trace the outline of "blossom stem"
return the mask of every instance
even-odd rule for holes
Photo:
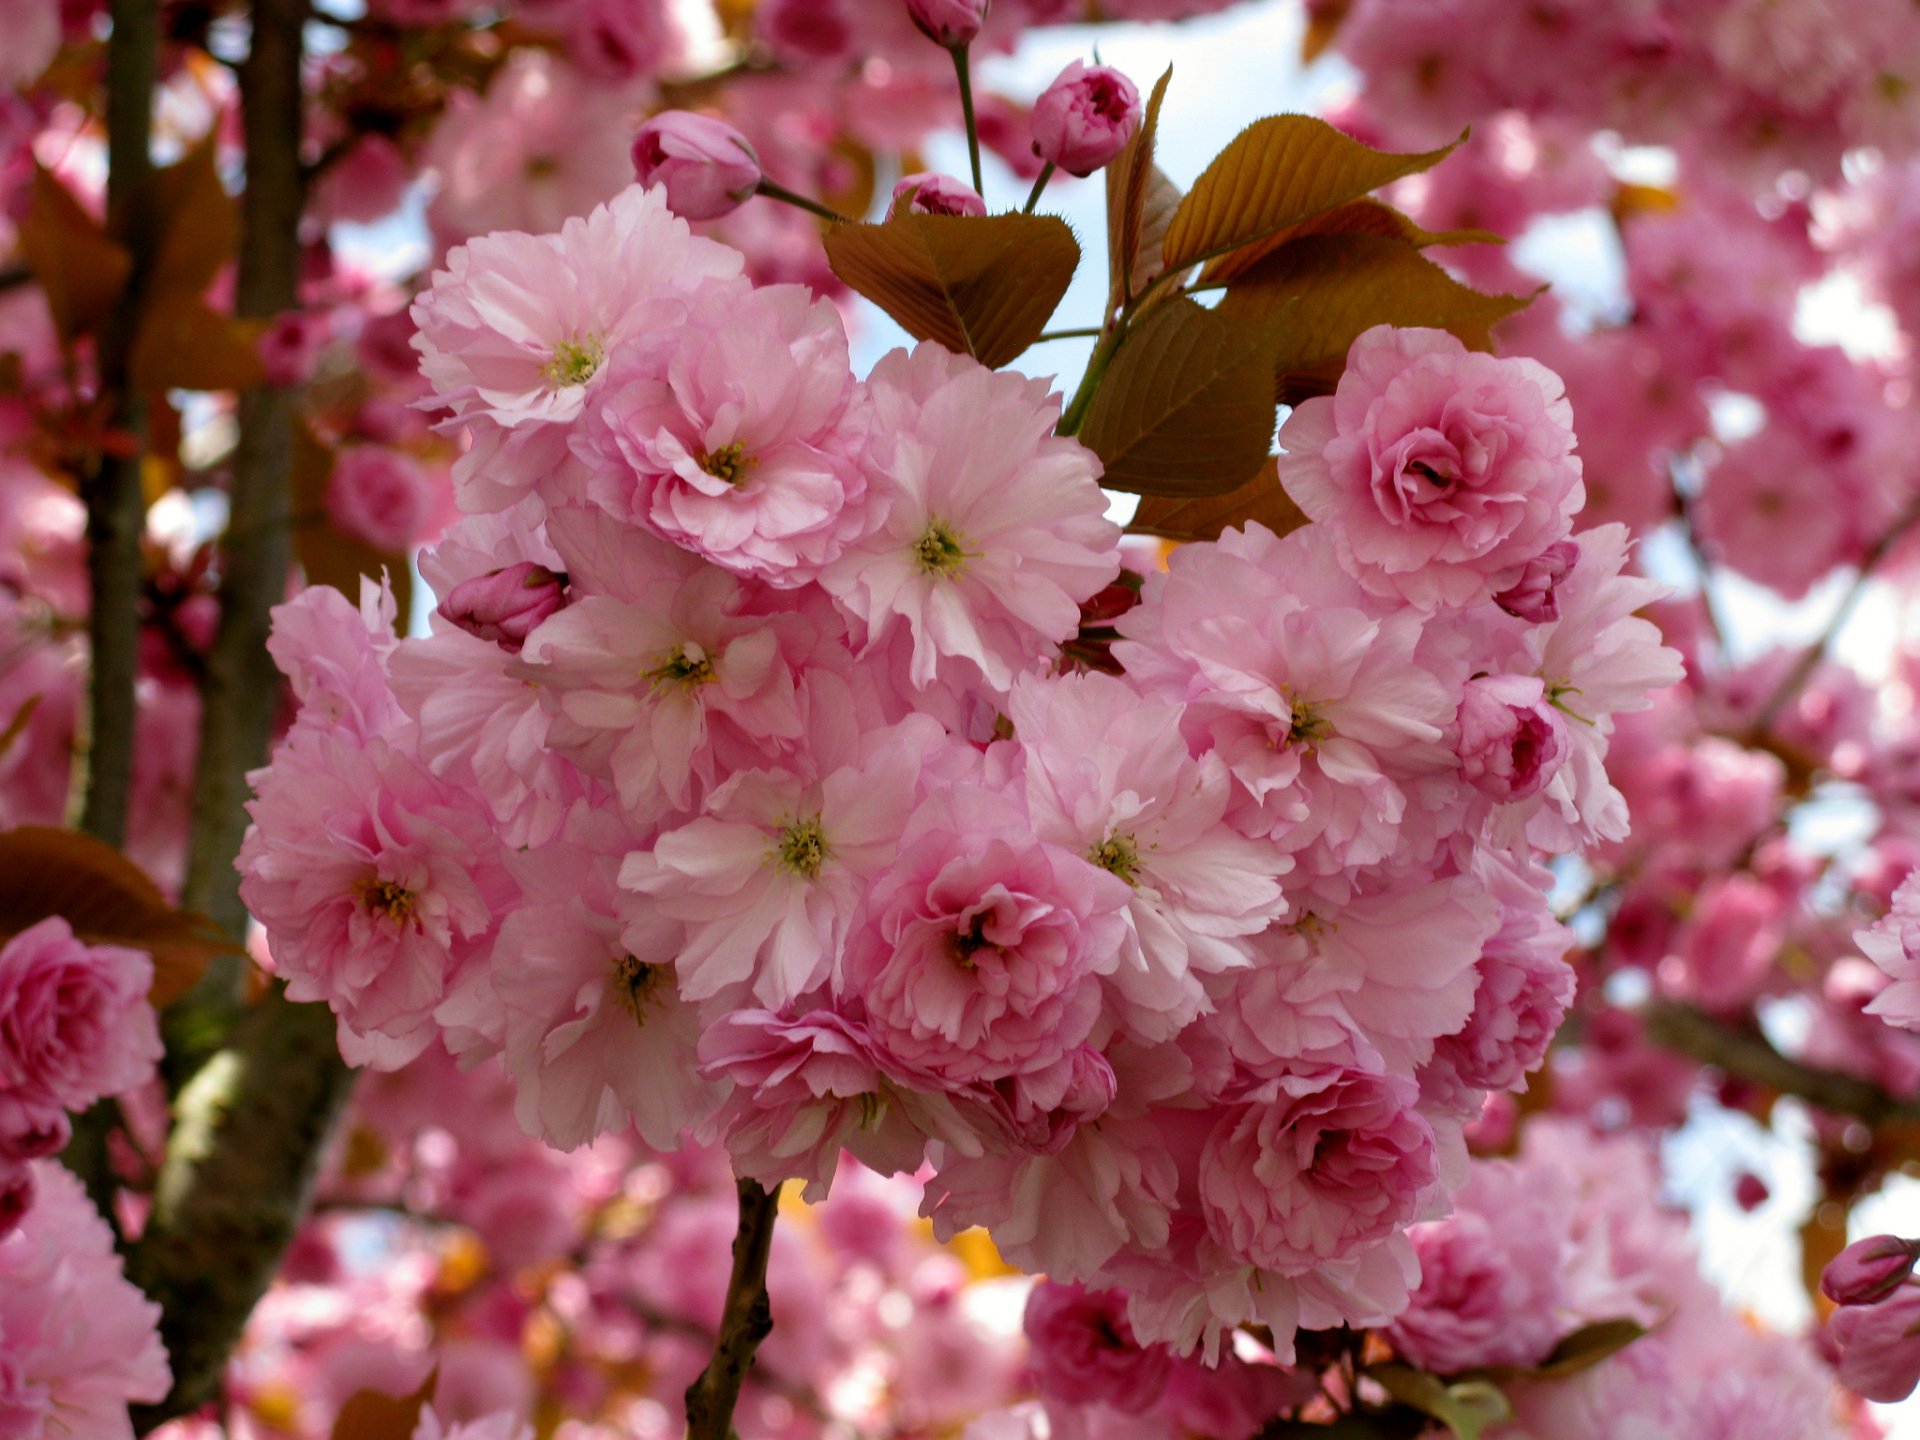
[[[1082,424],[1101,379],[1126,332],[1123,326],[1115,326],[1105,331],[1090,358],[1087,369],[1078,388],[1068,404],[1056,429],[1056,433],[1064,436],[1076,434]]]
[[[1048,331],[1036,337],[1034,344],[1067,339],[1099,337],[1103,332],[1100,327],[1088,327]]]
[[[732,1433],[732,1415],[757,1348],[772,1330],[773,1320],[765,1278],[780,1194],[777,1187],[770,1192],[752,1180],[738,1180],[739,1220],[732,1252],[733,1264],[713,1357],[685,1395],[689,1440],[728,1440]]]
[[[969,152],[972,183],[975,192],[984,197],[981,158],[970,71],[969,45],[961,44],[950,48],[956,72]]]
[[[1057,167],[1053,162],[1047,162],[1037,178],[1024,207],[1024,213],[1032,214]]]
[[[762,196],[794,206],[832,223],[843,224],[853,223],[849,218],[816,201],[785,188],[763,177],[759,184],[756,193]]]

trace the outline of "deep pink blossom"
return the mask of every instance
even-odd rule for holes
[[[1869,1305],[1886,1298],[1909,1278],[1918,1252],[1914,1242],[1893,1235],[1880,1235],[1853,1242],[1827,1264],[1821,1275],[1820,1286],[1822,1293],[1837,1305]]]
[[[492,641],[510,653],[519,653],[529,633],[565,603],[566,578],[535,562],[523,561],[465,581],[450,590],[437,607],[438,614],[480,639]]]
[[[1490,675],[1471,679],[1461,695],[1457,747],[1463,777],[1497,803],[1526,797],[1539,791],[1552,777],[1569,750],[1565,718],[1547,702],[1545,683],[1536,676]]]
[[[146,953],[109,945],[89,946],[75,937],[67,921],[55,915],[30,926],[0,946],[0,1098],[15,1096],[29,1106],[83,1109],[98,1098],[130,1088],[149,1078],[161,1055],[157,1023],[147,998],[154,971]],[[45,1127],[30,1124],[21,1116],[21,1132]]]
[[[1139,1414],[1160,1400],[1174,1365],[1170,1353],[1163,1345],[1141,1346],[1135,1339],[1126,1317],[1125,1295],[1115,1291],[1097,1291],[1043,1280],[1030,1292],[1024,1314],[1024,1328],[1030,1345],[1029,1360],[1039,1391],[1049,1399],[1072,1404],[1104,1403],[1126,1414]]]
[[[905,0],[908,12],[914,24],[936,43],[949,48],[968,45],[979,33],[990,5],[990,0]]]
[[[1034,154],[1071,175],[1085,177],[1109,163],[1127,145],[1141,121],[1142,107],[1138,90],[1125,75],[1110,66],[1088,66],[1077,59],[1069,64],[1034,103],[1031,118]]]
[[[1829,1334],[1840,1352],[1838,1376],[1841,1383],[1866,1399],[1887,1403],[1904,1400],[1920,1382],[1920,1343],[1915,1333],[1920,1327],[1920,1285],[1910,1283],[1899,1286],[1891,1295],[1872,1304],[1841,1306],[1829,1321]]]
[[[968,185],[945,174],[934,172],[917,172],[902,177],[894,186],[890,213],[897,214],[903,209],[911,213],[927,214],[984,216],[987,212],[985,200]]]
[[[687,111],[669,111],[653,117],[640,127],[631,146],[635,172],[640,185],[663,187],[667,205],[686,220],[709,220],[728,214],[754,195],[763,177],[759,159],[751,143],[736,128],[716,118]]]

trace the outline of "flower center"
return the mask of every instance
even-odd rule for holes
[[[403,926],[412,920],[417,898],[415,892],[394,881],[381,879],[376,876],[362,881],[358,887],[358,895],[361,903],[370,914],[382,916]]]
[[[957,535],[947,523],[938,519],[932,519],[912,547],[914,558],[921,569],[927,573],[940,576],[950,575],[958,571],[968,557]]]
[[[642,672],[642,676],[657,687],[676,685],[684,689],[692,689],[715,680],[714,662],[697,643],[690,642],[673,649],[664,661],[649,670]]]
[[[776,864],[789,872],[810,880],[817,879],[823,864],[831,852],[817,817],[794,822],[780,832],[773,855]]]
[[[957,967],[966,972],[972,972],[978,965],[974,957],[981,950],[987,948],[1000,949],[984,937],[985,914],[979,914],[973,918],[968,928],[956,932],[949,941],[950,956]]]
[[[703,471],[731,486],[738,486],[756,462],[755,457],[747,454],[743,442],[736,441],[699,456],[698,463]]]
[[[1125,835],[1110,834],[1107,838],[1089,849],[1088,858],[1095,864],[1117,876],[1130,885],[1137,886],[1137,874],[1139,858],[1135,837],[1131,834]]]
[[[615,999],[639,1022],[644,1024],[644,1011],[660,998],[657,992],[662,980],[662,967],[644,963],[631,954],[615,957],[612,963],[612,980]]]
[[[1290,718],[1289,730],[1282,744],[1287,745],[1296,744],[1311,745],[1326,738],[1331,733],[1329,724],[1311,703],[1289,698]]]
[[[1443,489],[1454,482],[1457,477],[1445,474],[1426,461],[1413,461],[1408,464],[1407,469],[1423,478],[1437,489]]]
[[[581,340],[562,341],[554,347],[553,354],[541,373],[556,389],[583,384],[595,374],[605,359],[604,349],[599,339],[588,337]]]

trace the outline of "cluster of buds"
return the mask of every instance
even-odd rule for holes
[[[1827,1266],[1820,1281],[1822,1293],[1839,1307],[1830,1321],[1828,1335],[1839,1354],[1838,1367],[1842,1383],[1869,1400],[1889,1403],[1905,1399],[1920,1382],[1920,1286],[1912,1282],[1912,1270],[1920,1254],[1920,1241],[1880,1234],[1851,1244]]]

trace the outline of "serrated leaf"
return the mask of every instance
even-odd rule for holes
[[[1402,1365],[1389,1364],[1373,1367],[1366,1372],[1395,1399],[1443,1423],[1460,1440],[1479,1440],[1486,1429],[1512,1418],[1512,1407],[1503,1393],[1488,1380],[1472,1379],[1450,1384],[1430,1374]]]
[[[1034,215],[950,216],[903,212],[883,223],[834,226],[824,238],[831,269],[842,281],[880,307],[918,340],[933,340],[995,369],[1012,361],[1037,339],[1066,291],[1081,255],[1070,228],[1058,217]]]
[[[1280,115],[1256,121],[1225,148],[1196,181],[1170,224],[1164,248],[1165,263],[1178,269],[1263,240],[1401,177],[1431,168],[1461,142],[1427,152],[1404,154],[1376,151],[1321,120],[1302,115]]]
[[[1148,495],[1190,497],[1224,493],[1236,489],[1260,468],[1269,454],[1275,416],[1271,385],[1271,340],[1260,324],[1240,322],[1179,296],[1152,309],[1128,333],[1096,390],[1077,437],[1103,460],[1105,487]]]
[[[145,284],[147,294],[154,297],[200,296],[236,250],[239,222],[236,204],[223,185],[218,172],[216,136],[211,133],[185,153],[180,160],[153,173],[154,199],[159,235],[151,253]]]
[[[1529,1373],[1542,1378],[1558,1378],[1577,1373],[1598,1364],[1647,1334],[1647,1328],[1631,1318],[1620,1317],[1591,1323],[1572,1332],[1560,1340],[1542,1363]]]
[[[212,956],[246,953],[205,916],[173,906],[139,867],[116,849],[80,832],[30,825],[0,833],[0,935],[11,936],[54,915],[65,919],[78,937],[90,944],[110,944],[150,952],[155,966],[151,1002],[160,1009],[192,987]]]
[[[411,569],[406,555],[383,553],[359,538],[339,531],[329,522],[326,504],[327,489],[334,462],[334,453],[305,423],[295,422],[290,489],[295,520],[294,533],[295,554],[309,584],[330,584],[357,604],[361,575],[377,581],[385,574],[391,587],[402,626],[411,607]]]
[[[394,1396],[368,1389],[359,1390],[341,1406],[331,1432],[330,1440],[410,1440],[419,1424],[421,1413],[430,1400],[437,1385],[438,1369],[436,1364],[418,1390],[404,1396]]]
[[[1127,526],[1128,532],[1152,534],[1183,542],[1214,540],[1226,529],[1257,521],[1281,536],[1310,522],[1281,487],[1276,460],[1271,458],[1253,478],[1235,489],[1218,495],[1187,497],[1144,496]]]
[[[124,291],[132,264],[129,252],[114,241],[53,174],[36,163],[28,212],[19,228],[19,242],[26,264],[45,295],[57,334],[67,343],[80,333],[97,333]]]
[[[1229,287],[1218,308],[1220,313],[1248,325],[1273,327],[1280,337],[1275,354],[1276,393],[1283,404],[1330,392],[1337,386],[1352,341],[1373,325],[1423,326],[1448,330],[1471,349],[1490,350],[1492,325],[1525,307],[1533,297],[1487,295],[1461,284],[1407,243],[1378,235],[1310,236],[1288,244]]]
[[[1146,214],[1158,179],[1163,200],[1166,191],[1174,188],[1154,163],[1159,115],[1173,71],[1170,65],[1152,88],[1139,129],[1106,171],[1110,285],[1110,307],[1133,297],[1146,234]],[[1159,221],[1162,238],[1171,210]]]
[[[142,315],[130,358],[130,373],[135,385],[154,390],[239,391],[260,384],[264,378],[259,352],[261,321],[241,320],[215,310],[196,294],[175,290],[151,295]]]
[[[1217,257],[1202,269],[1199,279],[1203,285],[1228,281],[1250,271],[1266,257],[1292,241],[1314,235],[1354,234],[1373,235],[1399,240],[1417,248],[1471,244],[1505,244],[1503,238],[1488,231],[1467,229],[1430,233],[1396,208],[1369,197],[1338,206],[1262,241]]]

